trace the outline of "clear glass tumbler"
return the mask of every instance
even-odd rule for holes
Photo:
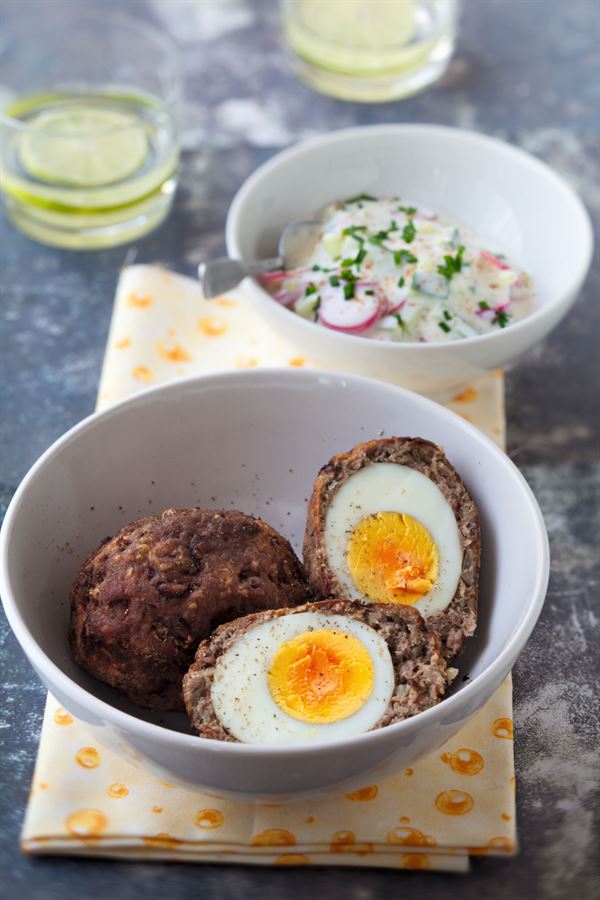
[[[56,22],[49,30],[47,20],[28,21],[16,32],[5,34],[0,59],[0,186],[9,218],[22,231],[42,243],[75,249],[107,247],[136,239],[157,226],[168,213],[174,196],[179,153],[176,121],[181,90],[181,77],[176,46],[165,35],[135,19],[106,11],[99,14],[75,13],[64,22]]]
[[[299,77],[318,91],[343,99],[367,102],[381,102],[401,98],[418,92],[439,78],[444,72],[453,53],[459,0],[282,0],[283,29],[286,41],[291,51],[291,63]]]

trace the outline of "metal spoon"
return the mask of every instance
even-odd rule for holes
[[[317,221],[296,221],[288,224],[282,231],[278,247],[278,256],[250,262],[223,257],[201,263],[198,268],[198,274],[205,298],[210,299],[220,295],[236,287],[244,278],[270,272],[294,268],[296,262],[313,244],[323,224]]]

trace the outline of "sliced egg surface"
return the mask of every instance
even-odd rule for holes
[[[254,626],[239,637],[217,661],[211,691],[211,701],[217,717],[226,730],[241,742],[266,745],[297,744],[315,744],[358,735],[373,728],[385,712],[394,691],[395,675],[387,642],[370,626],[349,616],[305,612],[286,615]]]
[[[425,617],[446,608],[456,592],[462,567],[462,553],[457,523],[451,507],[437,485],[425,475],[410,467],[393,463],[372,463],[349,477],[334,494],[326,516],[324,537],[327,560],[345,595],[351,599],[365,599],[375,602],[394,602],[413,606]]]

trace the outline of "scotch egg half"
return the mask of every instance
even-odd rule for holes
[[[478,510],[460,477],[438,446],[419,438],[388,438],[368,442],[332,459],[317,475],[310,502],[304,545],[304,562],[313,589],[317,594],[414,607],[441,639],[447,659],[461,651],[465,638],[473,633],[476,623],[480,542]]]
[[[291,610],[268,610],[222,626],[198,647],[196,659],[183,681],[184,700],[193,726],[203,737],[254,744],[277,745],[308,745],[351,737],[411,716],[439,702],[454,674],[441,655],[439,640],[427,631],[419,614],[407,606],[374,604],[342,600],[314,602]]]

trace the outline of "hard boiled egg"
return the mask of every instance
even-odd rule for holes
[[[412,605],[425,617],[446,608],[454,597],[461,573],[462,553],[457,523],[452,509],[438,486],[429,478],[417,470],[401,464],[382,462],[366,466],[350,476],[335,493],[327,511],[324,538],[327,561],[346,597]]]
[[[239,741],[247,743],[276,744],[308,744],[344,738],[363,733],[374,727],[386,711],[394,689],[394,670],[388,645],[374,628],[349,616],[311,612],[283,616],[260,623],[241,634],[217,660],[211,691],[212,706],[223,727]]]

